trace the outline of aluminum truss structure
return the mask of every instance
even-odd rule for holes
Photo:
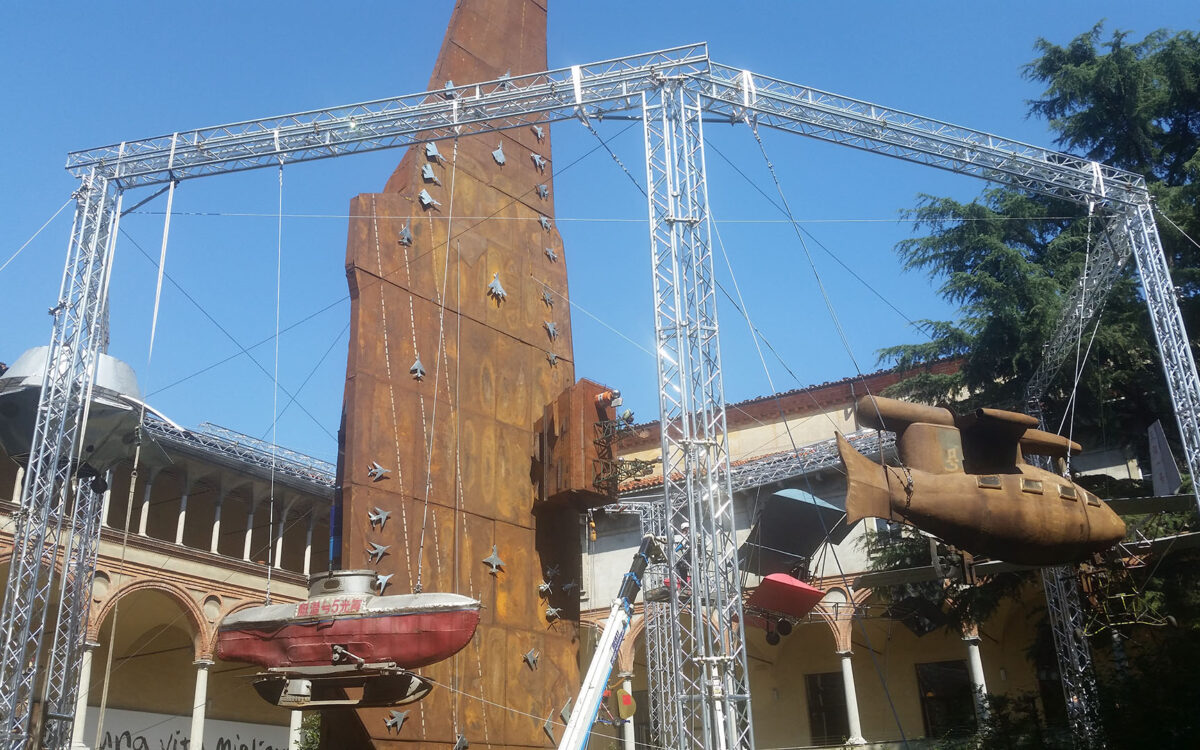
[[[148,415],[143,424],[143,434],[161,444],[192,452],[199,452],[213,460],[225,460],[255,467],[269,474],[273,469],[278,479],[294,483],[306,491],[325,497],[331,497],[335,486],[335,467],[327,462],[279,447],[274,448],[267,442],[215,425],[205,423],[197,430],[182,429],[166,421]]]
[[[14,548],[0,623],[4,643],[0,643],[0,713],[4,722],[0,741],[5,747],[22,748],[29,744],[33,699],[39,698],[43,708],[43,747],[58,748],[69,744],[99,532],[101,497],[81,480],[79,492],[72,492],[73,477],[80,463],[78,441],[86,416],[104,335],[103,320],[120,203],[119,190],[113,181],[93,168],[82,175],[82,185],[75,193],[76,211],[58,302],[52,310],[54,323],[20,507],[15,515]],[[54,581],[59,583],[53,637],[47,638],[47,618],[53,608],[51,599]],[[49,641],[49,667],[39,686],[44,646]]]
[[[667,603],[649,603],[648,629],[654,647],[647,652],[652,714],[659,730],[658,744],[672,748],[753,748],[749,687],[739,571],[727,443],[707,187],[704,165],[701,97],[681,79],[667,79],[657,91],[644,96],[643,111],[658,370],[664,499],[651,516],[650,533],[680,542],[668,546]]]
[[[722,436],[725,421],[708,239],[701,119],[706,116],[754,123],[1095,206],[1109,223],[1116,257],[1128,246],[1141,271],[1192,474],[1200,473],[1200,387],[1155,227],[1144,181],[1136,175],[1038,147],[710,62],[705,45],[689,46],[431,92],[238,123],[72,153],[66,167],[82,181],[49,357],[17,531],[15,559],[3,611],[3,655],[0,659],[0,719],[5,747],[25,747],[31,739],[30,711],[48,605],[52,569],[67,527],[86,535],[94,498],[84,492],[68,504],[70,474],[103,334],[102,320],[120,196],[125,189],[401,146],[552,121],[622,112],[646,117],[647,147],[662,413],[667,477],[680,470],[682,478],[654,521],[657,528],[681,530],[683,519],[696,512],[687,554],[703,577],[689,603],[690,623],[675,600],[647,624],[653,658],[675,676],[683,663],[706,670],[704,682],[679,676],[702,693],[705,705],[665,711],[676,691],[657,695],[659,745],[752,748],[748,695],[744,695],[744,644],[712,639],[704,627],[715,604],[718,627],[734,614],[724,581],[736,559],[723,520],[729,503],[728,460]],[[49,706],[45,738],[69,736],[71,717],[54,706],[73,704],[78,657],[67,647],[61,670],[46,681],[61,681],[63,700]],[[94,566],[94,543],[89,550],[68,538],[63,579],[80,587]],[[82,639],[80,618],[60,609],[58,616],[67,645]],[[667,643],[674,628],[687,628],[692,641]],[[673,677],[660,690],[677,688]]]
[[[1068,566],[1044,567],[1041,572],[1066,708],[1067,717],[1075,746],[1083,750],[1104,747],[1098,713],[1098,696],[1090,646],[1086,636],[1086,621],[1081,603],[1078,569]]]

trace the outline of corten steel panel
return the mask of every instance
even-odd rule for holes
[[[387,593],[407,592],[416,583],[418,555],[423,561],[422,588],[467,594],[482,600],[481,621],[475,640],[452,659],[421,671],[438,684],[432,696],[413,706],[402,731],[389,734],[384,725],[388,710],[329,712],[325,730],[328,746],[449,746],[460,732],[476,747],[546,746],[540,718],[557,712],[577,688],[577,588],[564,593],[560,585],[579,578],[578,514],[553,511],[534,513],[537,497],[532,465],[536,444],[535,422],[546,405],[574,381],[565,259],[558,231],[541,227],[539,216],[554,217],[549,129],[540,142],[531,127],[493,134],[437,143],[443,161],[429,161],[422,146],[407,151],[382,193],[359,195],[351,201],[346,270],[353,300],[340,471],[343,515],[342,568],[368,568],[393,575]],[[459,85],[546,69],[546,3],[535,0],[465,0],[456,5],[429,86],[438,91],[448,79]],[[537,586],[551,566],[560,568],[551,602],[539,598]],[[368,524],[367,512],[376,507],[392,512],[383,530]],[[365,552],[369,542],[392,545],[380,563],[371,563]],[[498,302],[485,292],[497,272],[508,297]],[[494,544],[505,565],[495,575],[483,563]],[[537,672],[531,672],[521,658],[532,646],[542,653]],[[379,482],[366,475],[373,461],[391,471]],[[441,205],[424,209],[417,198],[424,189]],[[419,381],[408,371],[419,354],[425,374]],[[562,607],[563,620],[548,620],[546,608]],[[535,166],[531,152],[548,159],[544,173]],[[498,165],[491,152],[502,145],[506,164]],[[544,322],[554,321],[559,335],[551,340]],[[437,183],[422,178],[425,165],[431,165]],[[551,187],[547,199],[536,194],[540,183]],[[413,237],[410,245],[399,241],[405,226]],[[548,286],[554,305],[543,302],[543,285]],[[371,743],[354,739],[365,729]],[[418,553],[424,525],[424,552]]]
[[[615,497],[601,492],[595,487],[598,472],[613,470],[610,462],[606,467],[597,442],[599,434],[596,424],[602,420],[615,420],[615,409],[606,402],[602,405],[597,403],[597,395],[609,391],[606,387],[587,379],[582,379],[562,392],[552,403],[545,406],[535,424],[539,440],[536,465],[539,499],[550,503],[568,503],[577,508],[594,507],[615,501]]]

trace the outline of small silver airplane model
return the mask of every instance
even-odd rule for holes
[[[489,574],[496,575],[504,565],[504,563],[498,555],[497,547],[493,545],[492,553],[486,558],[482,562],[490,567]]]
[[[540,654],[536,649],[532,648],[523,656],[523,661],[528,665],[531,670],[536,670],[540,656]]]
[[[369,523],[372,528],[378,526],[379,530],[383,530],[384,526],[390,517],[392,511],[386,511],[378,507],[374,507],[373,510],[368,512]]]
[[[398,733],[407,719],[410,711],[403,711],[391,710],[389,717],[385,719],[385,726],[389,732],[394,731]]]
[[[372,462],[368,468],[368,477],[375,482],[381,481],[391,470],[386,469],[376,462]]]

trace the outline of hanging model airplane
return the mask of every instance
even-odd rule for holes
[[[867,395],[857,402],[858,420],[867,426],[896,432],[900,467],[883,466],[858,453],[839,432],[837,445],[847,473],[847,524],[869,516],[906,522],[970,553],[1021,564],[1050,565],[1072,562],[1108,548],[1125,538],[1126,526],[1116,513],[1093,494],[1058,474],[1025,463],[1026,453],[1061,458],[1082,448],[1068,439],[1037,429],[1037,419],[1019,413],[985,408],[968,415],[955,415],[949,410]]]

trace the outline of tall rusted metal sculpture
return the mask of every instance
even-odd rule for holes
[[[451,746],[462,741],[492,748],[545,745],[543,727],[528,717],[556,714],[578,685],[576,602],[540,602],[538,588],[547,569],[576,580],[580,554],[577,513],[540,505],[530,467],[537,440],[534,425],[546,405],[575,380],[564,251],[553,221],[553,171],[548,127],[523,127],[485,135],[448,139],[409,148],[382,193],[358,195],[351,203],[346,267],[352,298],[352,331],[347,372],[340,468],[342,568],[369,568],[390,577],[388,593],[423,590],[466,594],[482,601],[482,618],[474,641],[451,660],[421,671],[439,687],[412,709],[412,720],[398,729],[383,709],[358,711],[357,721],[330,715],[331,740],[348,747],[402,740]],[[430,91],[546,69],[546,6],[534,0],[462,0],[455,7],[429,85]],[[526,668],[520,656],[532,650],[541,655],[536,671]]]
[[[1062,458],[1081,447],[1063,437],[1037,429],[1037,420],[1024,414],[986,408],[967,415],[954,415],[950,410],[866,395],[857,402],[858,419],[863,425],[896,432],[900,467],[883,466],[858,453],[839,433],[838,445],[847,473],[847,523],[871,516],[910,523],[966,551],[1016,563],[1050,565],[1079,560],[1090,553],[1104,551],[1125,537],[1125,525],[1118,516],[1093,494],[1060,475],[1024,462],[1025,453]]]

